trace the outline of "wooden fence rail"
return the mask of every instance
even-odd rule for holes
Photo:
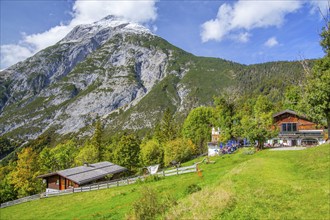
[[[132,184],[139,180],[142,181],[149,176],[133,176],[135,177],[131,177],[124,179],[114,180],[106,182],[90,185],[80,187],[57,191],[38,194],[11,201],[5,202],[6,203],[1,203],[1,208],[2,208],[18,204],[25,202],[34,200],[42,198],[57,196],[64,195],[72,193],[77,193],[90,191],[109,188],[122,186]],[[197,166],[195,163],[194,165],[185,167],[182,167],[170,170],[164,170],[156,173],[156,175],[166,177],[166,176],[179,175],[187,173],[196,172],[197,170]]]
[[[16,200],[10,201],[3,203],[1,203],[1,208],[2,208],[18,204],[34,200],[39,199],[41,198],[41,194],[36,194],[34,195],[22,198]]]

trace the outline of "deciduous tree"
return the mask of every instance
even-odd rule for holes
[[[84,165],[82,164],[86,162],[89,163],[94,163],[98,162],[98,158],[99,154],[97,147],[96,147],[91,143],[88,140],[83,147],[79,152],[75,158],[75,161],[76,165]]]
[[[8,201],[13,200],[17,198],[17,192],[15,189],[13,184],[11,184],[10,179],[8,174],[13,170],[14,170],[14,165],[11,163],[6,166],[0,166],[0,203],[2,203]]]
[[[156,164],[162,164],[163,162],[163,157],[164,151],[163,153],[163,148],[159,142],[159,141],[155,139],[151,139],[142,144],[141,143],[140,159],[141,163],[145,166]]]
[[[272,113],[273,106],[271,102],[264,96],[259,96],[257,99],[252,111],[252,115],[245,115],[242,117],[241,124],[243,131],[243,135],[248,138],[252,142],[257,142],[257,148],[262,150],[264,142],[268,139],[276,135],[276,131],[272,130],[273,120]]]
[[[212,123],[214,120],[214,112],[212,108],[210,107],[199,107],[197,108],[192,110],[187,117],[184,122],[182,132],[184,137],[193,141],[193,142],[197,147],[197,153],[202,153],[206,151],[206,144],[211,138],[211,133]]]
[[[165,144],[164,151],[164,161],[165,165],[169,165],[171,161],[183,162],[188,160],[192,158],[190,157],[195,154],[196,148],[192,141],[188,139],[178,138],[177,139],[170,141]]]
[[[46,172],[60,170],[69,168],[73,166],[74,166],[74,159],[78,151],[76,143],[72,140],[70,140],[63,143],[57,145],[56,147],[52,148],[45,147],[40,153],[39,155],[39,159],[40,167],[43,172]]]
[[[16,168],[9,174],[10,182],[14,185],[14,189],[18,192],[18,197],[23,197],[37,193],[41,191],[42,187],[42,180],[36,177],[40,174],[37,154],[30,148],[26,148],[21,151],[23,152],[18,153],[18,158]]]

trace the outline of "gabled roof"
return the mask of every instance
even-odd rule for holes
[[[290,114],[295,115],[299,117],[304,119],[308,119],[306,115],[299,114],[296,112],[292,110],[287,109],[287,110],[282,111],[273,115],[273,118],[275,118],[279,116],[287,113]]]
[[[104,162],[94,163],[95,164],[90,164],[87,166],[81,166],[67,169],[51,173],[38,176],[39,178],[43,178],[55,175],[59,175],[68,179],[80,185],[81,184],[87,183],[104,177],[109,174],[113,174],[122,172],[127,170],[127,169],[118,165],[105,161]]]

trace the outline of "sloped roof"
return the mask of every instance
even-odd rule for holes
[[[273,118],[275,118],[286,113],[298,116],[299,117],[305,119],[307,119],[307,116],[305,115],[299,114],[296,112],[292,110],[287,109],[287,110],[282,111],[277,113],[273,115]]]
[[[82,184],[90,182],[104,177],[109,174],[113,174],[121,172],[128,170],[127,169],[118,165],[114,164],[110,162],[104,161],[105,162],[93,163],[95,164],[90,164],[87,166],[81,166],[67,169],[47,174],[38,176],[40,178],[48,177],[51,176],[55,175],[59,175],[79,184],[79,185]]]

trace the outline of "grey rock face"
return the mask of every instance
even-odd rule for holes
[[[5,97],[0,100],[0,135],[12,132],[16,132],[17,137],[30,139],[35,138],[49,128],[53,126],[58,134],[66,134],[72,132],[77,132],[89,124],[98,117],[106,116],[120,108],[126,109],[135,104],[140,100],[160,81],[168,74],[166,70],[170,57],[163,50],[152,47],[145,47],[142,43],[156,37],[145,28],[139,25],[109,17],[93,24],[77,26],[63,39],[56,44],[41,51],[32,57],[1,72],[0,82],[4,89],[0,97]]]

